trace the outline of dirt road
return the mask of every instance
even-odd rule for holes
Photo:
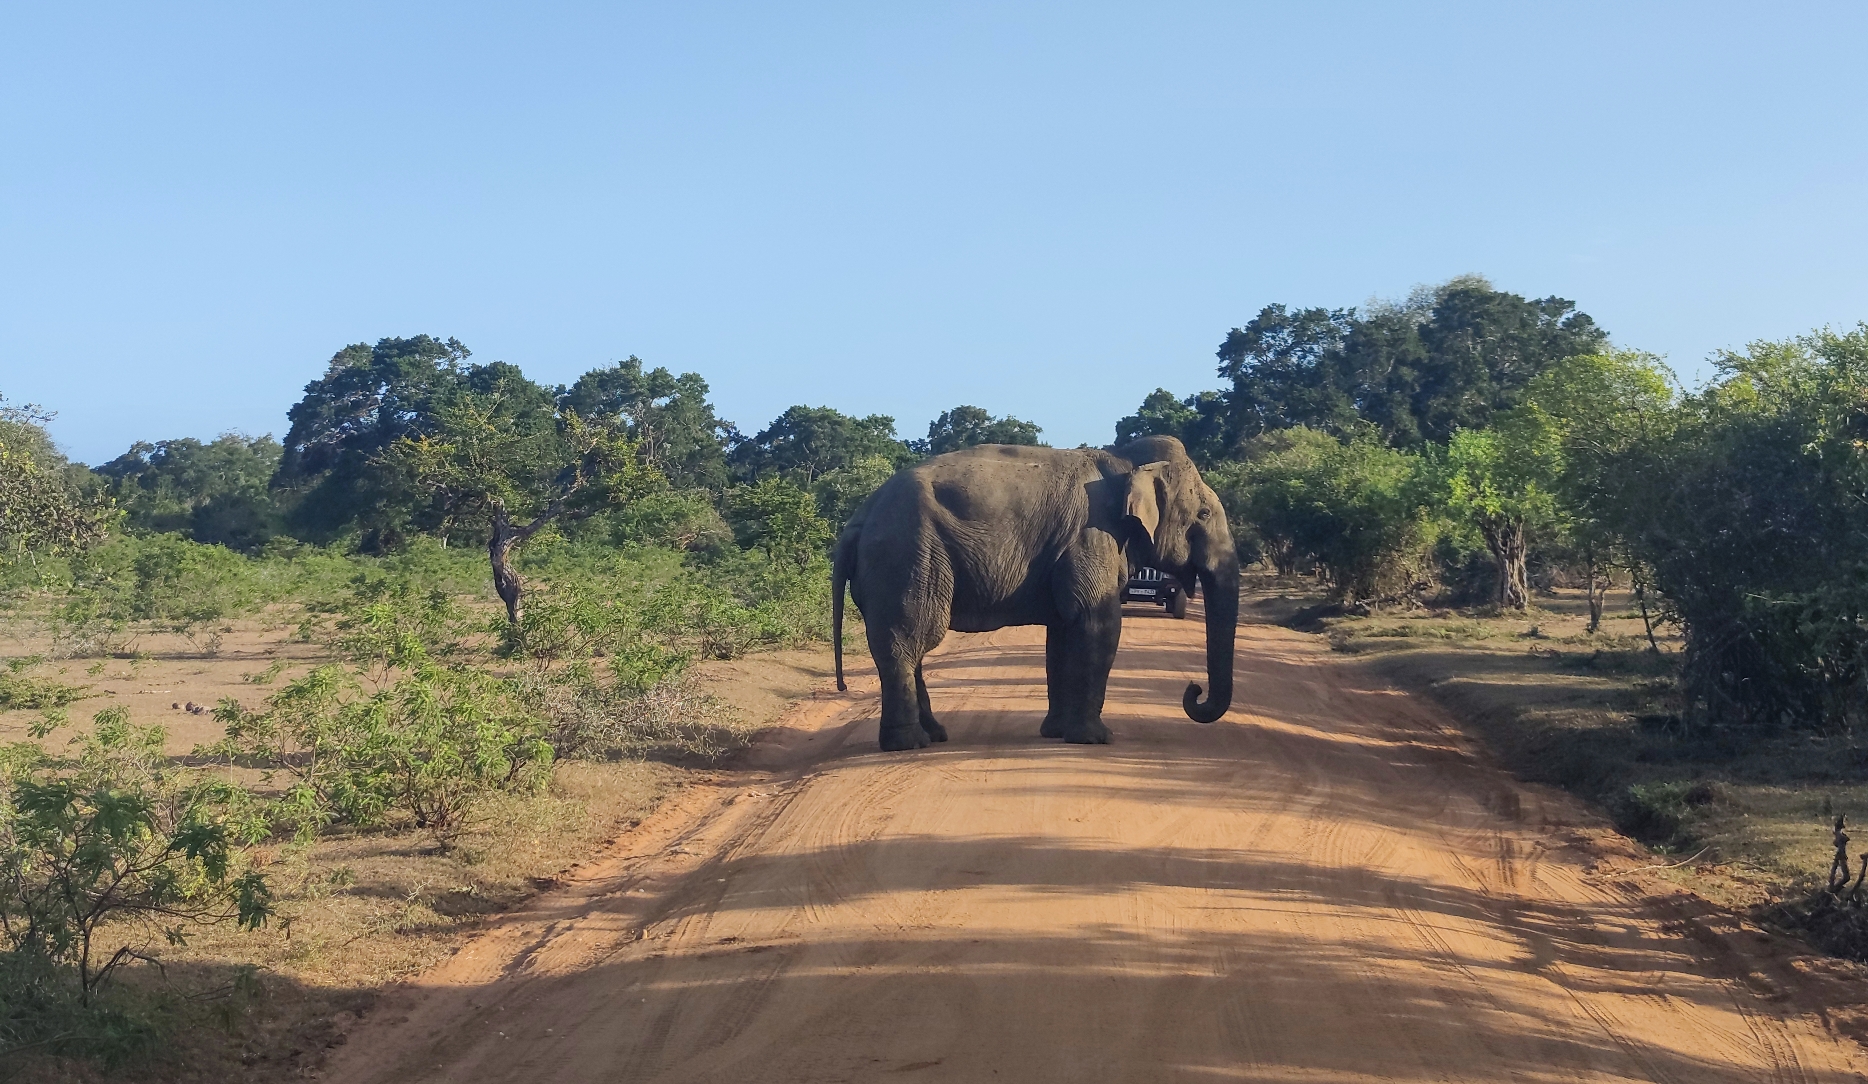
[[[1043,708],[1041,629],[951,637],[926,674],[951,743],[909,755],[876,752],[874,698],[820,699],[716,785],[691,788],[597,864],[372,1013],[328,1068],[326,1079],[388,1082],[1275,1081],[1797,1081],[1864,1080],[1860,1048],[1823,1027],[1820,1003],[1838,980],[1687,896],[1628,871],[1644,861],[1561,796],[1517,785],[1478,758],[1425,705],[1369,679],[1307,637],[1267,626],[1242,627],[1234,713],[1205,728],[1180,715],[1180,690],[1200,665],[1200,625],[1137,612],[1128,619],[1106,715],[1115,744],[1070,748],[1035,736]]]

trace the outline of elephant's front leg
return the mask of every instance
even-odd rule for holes
[[[1064,738],[1066,742],[1082,744],[1105,744],[1111,737],[1101,718],[1109,675],[1120,642],[1120,602],[1112,606],[1100,606],[1082,615],[1076,622],[1051,629],[1047,634],[1047,665],[1056,660],[1047,676],[1050,709],[1040,734]]]
[[[1064,658],[1066,635],[1063,625],[1053,624],[1046,627],[1045,666],[1047,693],[1047,713],[1040,727],[1040,736],[1048,738],[1064,738],[1065,699],[1060,693],[1064,679]]]
[[[919,714],[919,724],[930,740],[937,743],[948,741],[947,731],[937,720],[932,711],[930,698],[924,678],[921,664],[917,663],[914,670],[914,681]]]

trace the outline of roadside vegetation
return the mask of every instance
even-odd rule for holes
[[[804,691],[829,632],[827,546],[836,524],[896,469],[938,447],[1038,438],[1037,426],[965,406],[943,413],[924,440],[898,440],[892,419],[796,406],[750,438],[715,416],[704,380],[623,361],[550,389],[507,363],[475,364],[461,343],[422,336],[342,349],[290,410],[287,437],[145,440],[95,470],[67,462],[46,434],[49,410],[0,404],[0,617],[12,646],[0,671],[0,1078],[52,1079],[285,1077],[317,1066],[336,1018],[366,1010],[373,991],[446,955],[481,918],[521,903],[744,744],[784,697]]]
[[[1864,894],[1831,885],[1834,817],[1868,817],[1868,432],[1868,325],[1720,353],[1705,387],[1685,390],[1657,357],[1614,347],[1593,320],[1563,299],[1526,300],[1468,276],[1368,310],[1267,307],[1219,347],[1224,388],[1181,398],[1159,389],[1117,427],[1123,436],[1170,433],[1187,443],[1227,503],[1243,551],[1273,574],[1259,611],[1318,632],[1446,704],[1522,776],[1567,787],[1597,803],[1622,830],[1681,862],[1672,874],[1842,954],[1868,959]]]

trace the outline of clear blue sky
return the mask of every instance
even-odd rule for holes
[[[1712,350],[1868,318],[1868,6],[1729,4],[1137,4],[385,5],[7,4],[0,12],[0,393],[59,410],[53,432],[76,458],[99,463],[139,439],[285,431],[284,412],[342,344],[431,332],[553,383],[628,354],[709,379],[723,414],[751,433],[793,402],[894,415],[906,436],[963,401],[1039,421],[1052,444],[1102,443],[1151,388],[1213,388],[1216,344],[1266,303],[1349,305],[1471,271],[1517,293],[1573,297],[1623,344],[1663,353],[1690,378]]]

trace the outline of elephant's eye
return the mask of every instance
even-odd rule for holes
[[[1198,517],[1201,520],[1206,520],[1210,518],[1211,512],[1209,508],[1204,507],[1199,510]]]

